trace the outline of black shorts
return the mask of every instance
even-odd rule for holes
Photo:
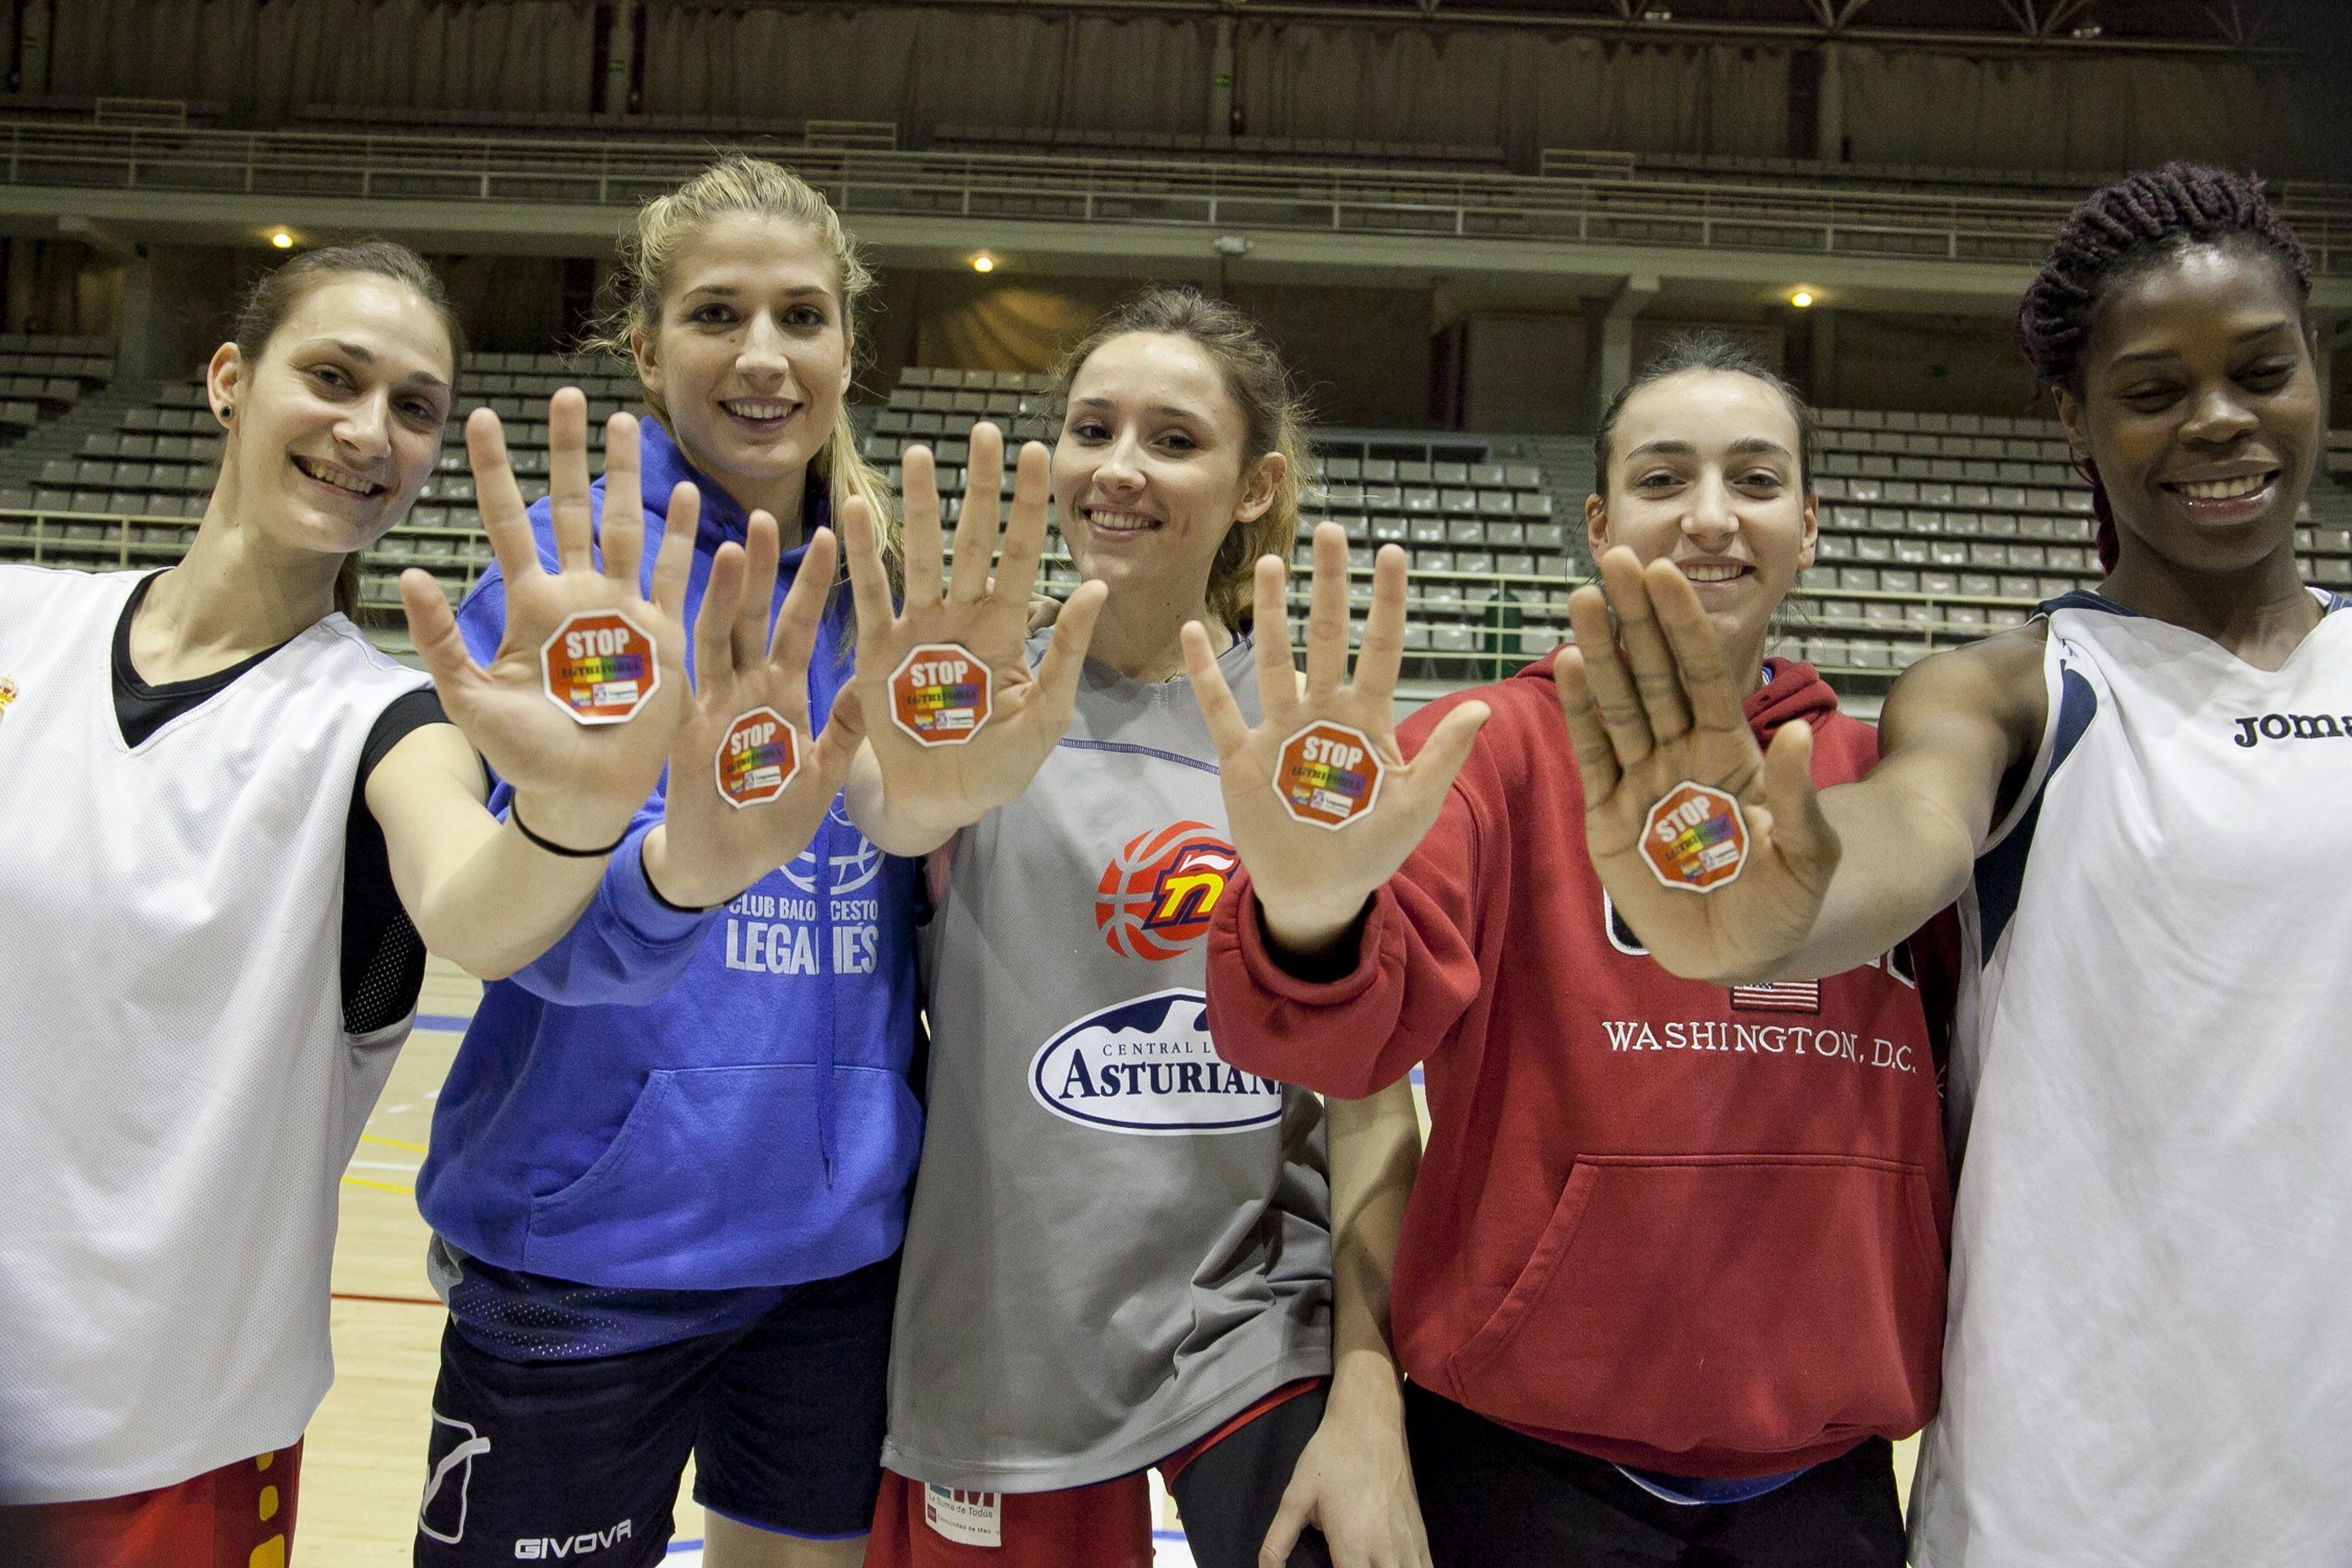
[[[1187,1542],[1198,1568],[1256,1568],[1260,1550],[1302,1455],[1323,1418],[1328,1402],[1328,1384],[1286,1400],[1197,1453],[1167,1484],[1178,1508]],[[1330,1568],[1332,1558],[1320,1530],[1308,1526],[1287,1559],[1288,1568]]]
[[[1709,1568],[1903,1568],[1907,1551],[1888,1441],[1872,1438],[1759,1497],[1736,1502],[1685,1504],[1665,1500],[1638,1486],[1610,1462],[1510,1430],[1419,1386],[1406,1385],[1406,1426],[1419,1495],[1434,1568],[1646,1568],[1704,1563]]]
[[[793,1288],[780,1303],[747,1326],[621,1355],[555,1361],[509,1361],[485,1352],[450,1324],[444,1330],[424,1498],[413,1558],[418,1568],[467,1568],[533,1560],[578,1562],[591,1568],[642,1568],[660,1562],[672,1533],[675,1495],[689,1452],[698,1465],[694,1499],[708,1510],[761,1530],[822,1540],[865,1535],[875,1510],[887,1411],[887,1369],[898,1272],[896,1257],[845,1276]]]

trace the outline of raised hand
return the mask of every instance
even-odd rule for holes
[[[1685,577],[1668,561],[1642,564],[1629,549],[1607,551],[1600,562],[1601,586],[1578,589],[1569,605],[1577,642],[1556,656],[1555,682],[1583,783],[1589,853],[1617,910],[1662,966],[1686,977],[1734,981],[1769,974],[1775,962],[1796,951],[1811,931],[1841,853],[1836,835],[1823,816],[1811,780],[1811,731],[1802,721],[1782,727],[1767,754],[1758,748],[1721,645]],[[1736,797],[1746,826],[1745,858],[1735,876],[1703,891],[1663,881],[1644,841],[1675,870],[1673,840],[1686,829],[1691,846],[1712,835],[1696,820],[1652,822],[1651,813],[1688,781]]]
[[[1444,717],[1414,759],[1405,760],[1395,741],[1391,700],[1402,661],[1406,575],[1404,553],[1391,544],[1376,557],[1372,598],[1352,684],[1349,682],[1346,536],[1328,521],[1317,528],[1303,688],[1293,670],[1285,595],[1286,563],[1270,555],[1256,563],[1255,637],[1261,722],[1248,727],[1218,668],[1204,629],[1194,622],[1182,633],[1189,676],[1220,754],[1222,786],[1234,845],[1250,873],[1269,934],[1281,945],[1304,953],[1323,950],[1352,926],[1370,896],[1393,874],[1427,833],[1490,710],[1484,702],[1467,701]],[[1367,740],[1381,777],[1373,802],[1337,829],[1298,817],[1276,791],[1286,744],[1319,720],[1354,730]]]
[[[615,413],[605,429],[605,507],[599,530],[591,512],[584,395],[565,387],[550,403],[551,498],[557,566],[543,569],[496,414],[479,407],[467,418],[467,439],[479,515],[505,580],[508,609],[499,648],[487,667],[476,665],[462,641],[450,606],[434,577],[415,568],[403,574],[400,590],[413,640],[451,719],[499,775],[528,800],[530,826],[541,836],[581,848],[612,841],[651,792],[662,768],[688,693],[682,607],[698,510],[698,492],[682,484],[671,498],[648,600],[640,587],[644,533],[637,421]],[[548,697],[542,647],[569,617],[583,612],[619,612],[652,640],[657,679],[625,721],[583,725]]]
[[[647,869],[667,900],[688,907],[711,907],[726,901],[805,848],[839,791],[862,739],[859,705],[852,689],[845,686],[821,734],[813,734],[807,691],[810,659],[835,654],[816,647],[827,595],[834,582],[838,552],[832,531],[822,527],[812,536],[772,631],[769,616],[779,563],[779,535],[774,519],[763,510],[751,514],[747,548],[726,542],[716,553],[696,626],[695,685],[672,748],[660,846],[647,846]],[[796,769],[775,794],[751,770],[773,758],[775,719],[790,727]],[[724,780],[749,804],[739,805],[721,789]]]
[[[1034,674],[1025,658],[1033,588],[1045,537],[1048,500],[1047,450],[1033,441],[1019,455],[1012,504],[996,564],[1003,449],[998,428],[983,422],[971,431],[967,489],[955,531],[953,569],[942,587],[940,507],[931,454],[919,446],[903,457],[902,479],[907,566],[903,609],[894,615],[877,534],[863,504],[852,500],[842,513],[857,619],[856,689],[894,837],[939,839],[1017,797],[1067,729],[1084,655],[1108,590],[1097,582],[1081,585],[1060,610],[1046,653]],[[954,743],[923,743],[895,722],[890,679],[917,648],[960,646],[991,671],[985,721]]]

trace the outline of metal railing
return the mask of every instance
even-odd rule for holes
[[[1862,191],[1692,178],[1549,175],[1235,163],[1173,158],[898,152],[872,148],[755,143],[820,186],[844,214],[1495,239],[1958,261],[2024,262],[2038,258],[2069,207],[2066,201],[2027,196]],[[710,161],[711,145],[691,141],[496,138],[291,131],[244,132],[18,121],[0,125],[8,185],[184,194],[626,206],[669,189]],[[2352,275],[2352,207],[2328,203],[2290,211],[2320,273]]]

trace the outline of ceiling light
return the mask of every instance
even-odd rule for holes
[[[294,239],[290,233],[281,228],[272,233],[268,241],[275,248],[285,249],[292,247]]]
[[[1810,308],[1814,302],[1814,295],[1807,289],[1801,289],[1790,296],[1790,303],[1796,308],[1801,310]]]
[[[983,274],[991,272],[996,268],[996,260],[985,252],[974,256],[971,262],[971,269]]]

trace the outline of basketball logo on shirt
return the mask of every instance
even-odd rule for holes
[[[1097,884],[1097,923],[1109,947],[1119,954],[1158,962],[1176,957],[1201,941],[1239,858],[1230,844],[1207,824],[1188,820],[1131,839],[1104,871]]]
[[[5,677],[0,677],[0,720],[5,720],[6,710],[19,694],[19,689],[14,682]]]

